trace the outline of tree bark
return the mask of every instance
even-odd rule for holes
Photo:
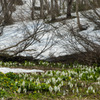
[[[32,6],[31,17],[33,21],[34,19],[35,15],[34,17],[35,8],[35,4],[36,0],[32,0]]]
[[[40,0],[40,18],[43,18],[44,17],[43,6],[43,0]]]
[[[59,15],[59,11],[58,0],[55,0],[55,9],[56,15]]]
[[[51,19],[52,21],[55,20],[54,7],[54,0],[51,0]]]
[[[79,30],[82,30],[82,27],[80,23],[79,12],[78,14],[79,7],[78,7],[80,2],[78,1],[80,0],[76,0],[76,13],[77,19],[77,23]]]
[[[71,12],[73,0],[67,0],[67,18],[71,18]]]

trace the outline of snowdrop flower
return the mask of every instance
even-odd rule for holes
[[[77,87],[76,92],[79,93],[79,89]]]
[[[83,81],[81,84],[82,88],[84,85]]]
[[[58,86],[58,90],[60,93],[60,86]]]
[[[53,74],[51,70],[49,76],[53,76]]]
[[[60,87],[63,85],[61,84],[57,85]]]
[[[100,81],[98,81],[98,85],[100,85]]]
[[[40,84],[40,81],[38,77],[36,80],[36,83],[37,85]]]
[[[69,86],[70,86],[71,89],[73,86],[72,82]]]
[[[88,71],[91,72],[91,68],[89,68]]]
[[[50,85],[49,88],[50,94],[53,90],[53,89]]]
[[[16,86],[18,82],[16,80],[15,84]]]
[[[76,82],[75,87],[77,87],[77,83]]]
[[[88,90],[93,90],[93,87],[91,85],[89,88],[88,86]]]
[[[63,95],[66,95],[66,93],[67,92],[63,91]]]
[[[44,79],[44,83],[45,82],[48,80]]]
[[[72,84],[69,80],[68,84],[70,87],[70,84]]]
[[[73,88],[72,92],[75,93],[75,90]]]
[[[97,80],[100,81],[100,77],[98,77]]]
[[[62,79],[58,77],[58,81],[61,81]]]
[[[61,83],[61,86],[63,86],[63,80]]]
[[[4,87],[3,90],[4,91],[5,91]]]
[[[60,71],[57,71],[56,73],[57,77],[60,73]]]
[[[56,83],[56,79],[54,78],[52,78],[52,82],[55,86]]]
[[[79,76],[79,78],[81,78],[83,74],[84,73],[80,73]]]
[[[60,74],[63,76],[67,75],[66,74],[64,71]]]
[[[95,93],[95,90],[93,88],[93,93]]]
[[[93,78],[93,75],[91,75],[90,78]]]
[[[37,77],[36,82],[40,82],[39,77],[38,79]]]
[[[24,88],[25,85],[25,81],[23,81],[22,85]]]
[[[21,92],[21,88],[20,88],[17,90],[19,94]]]
[[[46,84],[48,84],[52,81],[50,79],[46,81]]]
[[[20,75],[19,73],[19,77],[22,77],[21,73]]]
[[[1,100],[4,100],[4,97],[2,97]]]
[[[30,80],[30,82],[35,78],[31,77]]]
[[[86,93],[88,94],[89,92],[87,89]]]
[[[54,86],[54,91],[57,92],[58,90],[57,86]]]
[[[27,92],[26,88],[24,88],[23,91],[25,94]]]

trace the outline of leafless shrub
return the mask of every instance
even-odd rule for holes
[[[48,33],[53,30],[54,30],[52,26],[50,25],[52,28],[48,27],[46,23],[42,20],[40,20],[37,16],[34,17],[37,17],[33,22],[30,18],[30,20],[27,20],[25,16],[24,17],[22,13],[18,13],[18,20],[20,20],[21,27],[19,28],[16,27],[16,24],[15,27],[12,25],[12,29],[15,28],[16,28],[16,33],[17,31],[19,35],[19,31],[21,35],[22,34],[21,38],[19,37],[17,38],[16,36],[13,38],[17,39],[13,41],[13,43],[8,44],[8,42],[5,43],[6,46],[4,47],[3,45],[5,44],[0,44],[1,45],[0,49],[0,53],[5,53],[15,56],[23,53],[24,54],[29,53],[32,57],[34,54],[34,58],[37,58],[39,56],[54,45],[53,36],[54,35],[48,35],[45,39],[45,41],[43,40],[44,34],[45,36],[47,32]],[[2,5],[2,9],[1,13],[3,17],[2,17],[1,21],[0,32],[3,34],[5,30],[6,29],[8,29],[6,28],[11,26],[6,26],[8,23],[9,22],[5,23],[5,22],[9,20],[8,19],[12,21],[13,17],[12,15],[12,11],[9,10],[12,8],[6,9],[6,5],[4,9],[3,7],[5,6]],[[38,44],[42,44],[40,43],[42,42],[44,41],[44,45],[42,49],[40,46],[40,50],[38,50],[38,45],[37,46],[37,47],[33,45],[35,45]],[[9,6],[7,2],[6,1],[4,2],[2,1],[1,3],[3,4],[6,3],[8,7]],[[6,14],[9,16],[7,20],[7,18],[3,18],[7,15]],[[14,5],[16,4],[12,2],[11,4]],[[26,12],[28,11],[23,10]],[[30,16],[29,13],[28,16]],[[31,47],[31,48],[28,47],[32,46]],[[4,11],[7,10],[6,12]],[[12,31],[11,29],[10,31]],[[10,21],[9,23],[10,24]],[[2,39],[2,36],[1,37]]]

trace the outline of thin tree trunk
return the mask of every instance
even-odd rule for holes
[[[58,16],[59,14],[59,9],[58,4],[58,0],[55,0],[55,11]]]
[[[43,18],[44,17],[43,6],[43,0],[40,0],[40,18]]]
[[[50,11],[49,8],[50,7],[47,1],[48,0],[44,0],[46,7],[48,15]]]
[[[71,18],[71,12],[73,0],[67,0],[67,18]]]
[[[36,0],[32,0],[32,7],[31,16],[32,20],[36,19],[34,18],[35,16],[34,17],[35,9],[35,4]]]
[[[54,7],[54,0],[51,0],[51,19],[52,21],[55,20]]]
[[[79,4],[79,0],[76,0],[76,12],[77,20],[77,24],[79,28],[79,30],[82,30],[82,27],[80,23],[79,12],[78,14],[79,6],[78,8]]]

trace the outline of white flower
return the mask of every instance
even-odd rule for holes
[[[75,90],[73,88],[72,92],[75,93]]]
[[[61,86],[63,86],[63,80],[61,83]]]
[[[51,70],[49,76],[53,76],[53,74]]]
[[[19,73],[19,77],[22,77],[21,73],[20,75]]]
[[[93,78],[93,75],[91,75],[90,78]]]
[[[100,82],[98,80],[98,85],[100,85]]]
[[[1,100],[4,100],[4,97],[2,97]]]
[[[20,88],[17,90],[19,94],[21,92],[21,88]]]
[[[58,77],[58,81],[61,81],[62,79]]]
[[[57,86],[54,86],[54,91],[57,92],[58,90]]]
[[[54,78],[52,78],[52,82],[55,86],[56,83],[56,79]]]
[[[63,95],[66,95],[66,93],[67,92],[63,91]]]
[[[89,88],[88,86],[88,90],[93,90],[93,87],[91,85]]]
[[[41,83],[40,82],[39,78],[37,78],[36,81],[37,84]]]
[[[77,83],[76,82],[75,87],[77,87]]]
[[[63,76],[67,75],[66,74],[64,71],[60,74]]]
[[[81,84],[82,88],[84,85],[83,81]]]
[[[56,73],[57,77],[60,73],[60,71],[57,71]]]
[[[30,82],[35,78],[31,77],[30,80]]]
[[[49,88],[50,94],[53,90],[53,89],[50,85]]]
[[[86,93],[88,94],[89,92],[87,89]]]
[[[26,88],[24,88],[23,91],[25,94],[27,92]]]
[[[50,80],[51,79],[47,80],[46,84],[48,84],[52,81]]]
[[[69,86],[70,86],[71,89],[73,86],[72,82]]]
[[[97,80],[100,81],[100,77],[98,77]]]
[[[24,88],[25,85],[25,81],[23,81],[22,85]]]
[[[93,93],[95,93],[95,90],[93,88]]]
[[[15,84],[16,86],[18,82],[16,80]]]
[[[60,86],[58,86],[58,90],[60,93]]]
[[[76,90],[77,93],[79,93],[78,87]]]

